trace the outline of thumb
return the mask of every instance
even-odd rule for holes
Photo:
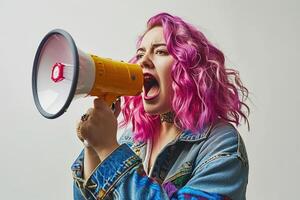
[[[104,98],[99,97],[95,99],[94,100],[94,108],[98,110],[99,109],[103,109],[106,105],[106,104],[103,99]]]

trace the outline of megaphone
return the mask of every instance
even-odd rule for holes
[[[94,96],[103,97],[105,102],[110,106],[119,96],[133,96],[138,95],[142,92],[143,80],[143,75],[141,67],[137,64],[133,64],[101,57],[83,52],[77,48],[73,39],[69,33],[61,29],[56,29],[49,32],[42,40],[38,47],[34,60],[32,75],[32,90],[35,104],[39,112],[45,117],[49,119],[53,119],[62,115],[68,108],[72,100],[80,98],[78,97]]]

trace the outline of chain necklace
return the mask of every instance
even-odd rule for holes
[[[170,111],[171,112],[164,113],[160,115],[160,119],[161,123],[164,122],[170,123],[174,123],[174,113]]]

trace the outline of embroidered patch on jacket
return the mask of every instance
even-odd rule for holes
[[[186,175],[182,175],[170,181],[168,181],[163,184],[163,188],[164,188],[168,195],[168,197],[171,197],[176,191],[177,193],[177,190],[185,185],[188,180],[189,180],[190,176],[189,174],[184,174]]]
[[[167,193],[170,198],[176,191],[184,186],[190,178],[192,170],[192,163],[190,162],[186,162],[184,163],[183,163],[179,171],[174,175],[167,179],[163,185],[163,186]]]

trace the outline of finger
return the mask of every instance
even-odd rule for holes
[[[84,139],[81,134],[81,126],[82,122],[81,121],[77,123],[76,131],[77,133],[77,137],[83,142]]]
[[[94,110],[96,109],[92,108],[89,108],[87,112],[88,118],[89,121],[92,117],[93,119]]]
[[[94,99],[94,108],[97,109],[104,109],[106,105],[105,101],[103,99],[99,97],[99,98]]]
[[[84,122],[88,120],[93,111],[93,108],[89,108],[91,109],[88,109],[86,113],[81,116],[80,121],[80,122]]]
[[[86,113],[89,115],[92,113],[94,108],[89,108]]]
[[[88,130],[91,130],[91,126],[89,122],[85,122],[87,123],[81,123],[80,130],[80,135],[83,140],[85,140],[89,137],[88,132]]]

